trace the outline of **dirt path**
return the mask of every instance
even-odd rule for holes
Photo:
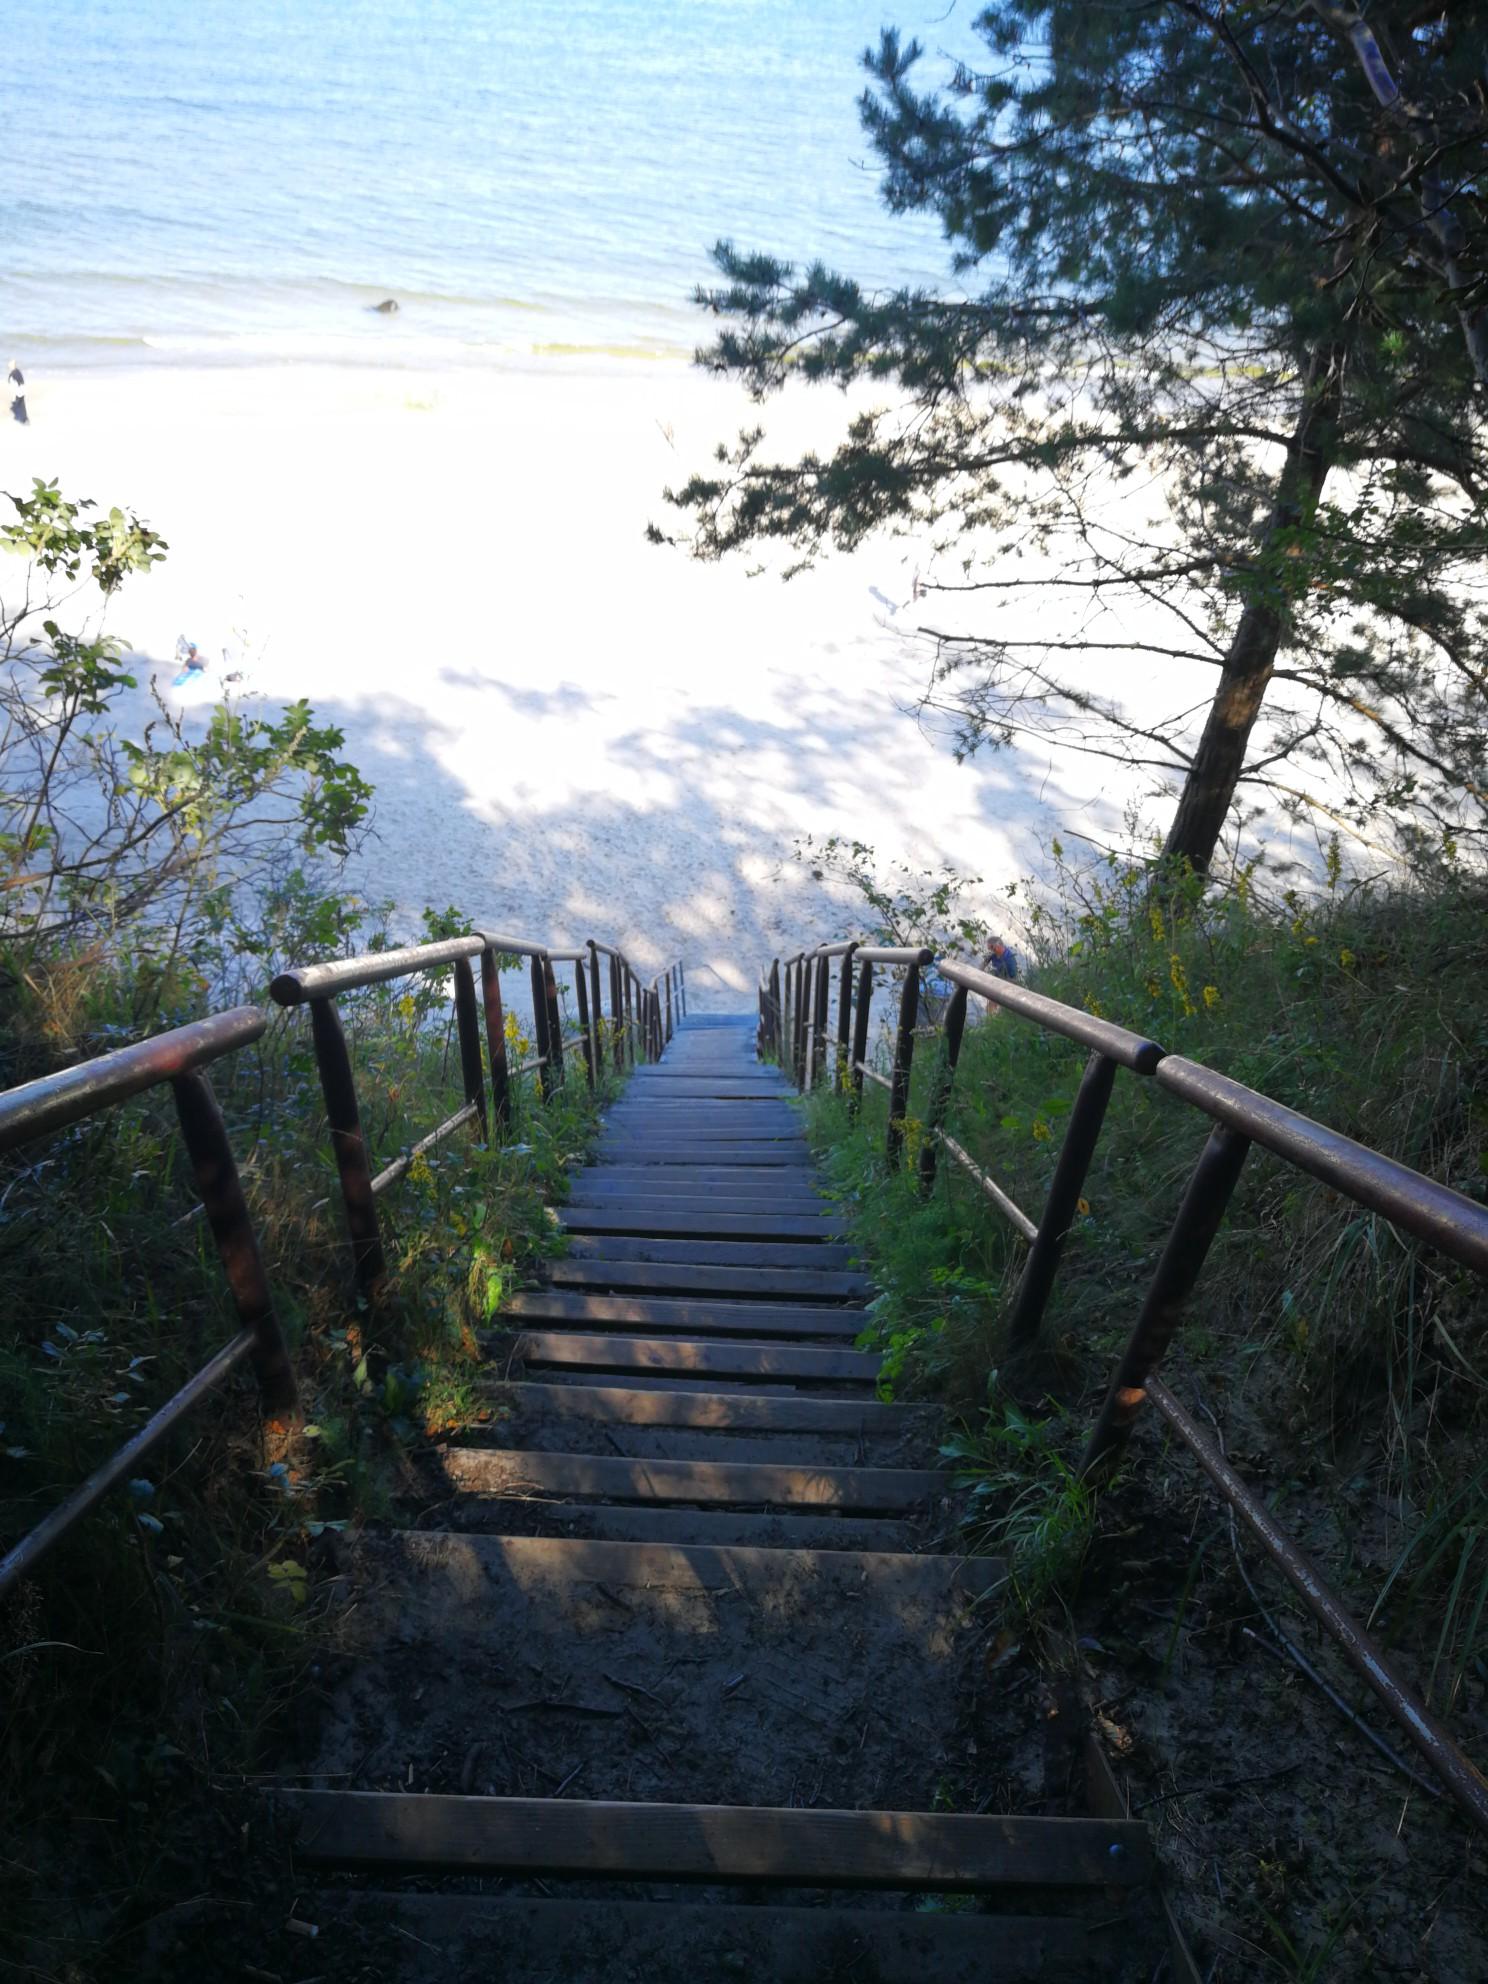
[[[876,1402],[876,1359],[853,1348],[871,1291],[841,1242],[781,1076],[757,1063],[747,1022],[695,1021],[682,1026],[658,1067],[637,1070],[563,1212],[573,1243],[544,1288],[514,1300],[510,1362],[488,1388],[489,1419],[437,1457],[424,1527],[361,1537],[343,1553],[347,1656],[304,1788],[274,1795],[294,1856],[297,1919],[315,1925],[288,1979],[578,1979],[939,1980],[1149,1978],[1157,1961],[1145,1828],[1082,1817],[1069,1795],[1076,1718],[1031,1697],[1000,1701],[987,1658],[1001,1567],[934,1548],[947,1523],[948,1478],[934,1467],[934,1413]]]

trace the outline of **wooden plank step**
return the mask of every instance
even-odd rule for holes
[[[575,1213],[612,1219],[654,1216],[677,1218],[713,1215],[726,1219],[759,1221],[777,1218],[808,1223],[805,1237],[827,1237],[845,1221],[841,1207],[825,1200],[799,1196],[778,1201],[698,1194],[690,1196],[683,1192],[640,1195],[624,1191],[603,1192],[585,1187],[554,1208],[570,1224]]]
[[[522,1292],[508,1299],[499,1321],[512,1317],[578,1325],[643,1326],[647,1329],[759,1337],[828,1336],[855,1339],[873,1320],[868,1310],[797,1304],[696,1302],[675,1299],[587,1294],[544,1289]]]
[[[603,1178],[610,1184],[643,1184],[648,1191],[665,1190],[680,1182],[712,1190],[716,1184],[756,1192],[809,1192],[815,1188],[815,1169],[808,1159],[793,1159],[787,1170],[777,1165],[704,1165],[683,1159],[606,1159],[601,1163],[595,1163],[574,1177]]]
[[[321,1864],[472,1873],[769,1883],[795,1886],[925,1888],[946,1892],[999,1887],[1127,1887],[1149,1881],[1155,1869],[1146,1828],[1139,1823],[1087,1819],[664,1804],[338,1791],[283,1791],[272,1794],[280,1816],[295,1828],[298,1857]]]
[[[747,1547],[756,1549],[885,1554],[914,1554],[919,1543],[916,1525],[905,1518],[848,1516],[831,1512],[736,1511],[682,1506],[612,1505],[496,1500],[474,1496],[457,1499],[442,1518],[448,1527],[471,1533],[620,1541],[668,1546]]]
[[[552,1285],[601,1289],[642,1289],[683,1293],[768,1298],[861,1299],[873,1293],[871,1280],[861,1273],[839,1270],[733,1267],[703,1264],[589,1260],[566,1257],[548,1262],[547,1271]]]
[[[802,1217],[764,1212],[752,1215],[702,1211],[684,1212],[625,1207],[606,1209],[570,1202],[558,1209],[562,1226],[574,1234],[726,1240],[788,1240],[819,1246],[830,1241],[842,1229],[814,1214]]]
[[[814,1176],[813,1162],[803,1141],[713,1141],[694,1139],[690,1141],[603,1137],[595,1147],[601,1160],[618,1164],[662,1164],[676,1166],[692,1164],[712,1169],[788,1169]]]
[[[942,1415],[934,1406],[894,1404],[816,1396],[678,1391],[656,1393],[596,1385],[571,1389],[519,1381],[482,1387],[481,1398],[495,1409],[505,1409],[537,1423],[546,1418],[592,1425],[810,1433],[849,1437],[899,1436],[915,1430],[930,1438]]]
[[[597,1370],[651,1370],[675,1376],[706,1373],[719,1376],[873,1383],[883,1360],[877,1354],[806,1346],[717,1342],[524,1331],[516,1351],[528,1366],[580,1366]]]
[[[1044,1984],[1097,1984],[1156,1975],[1160,1946],[1143,1940],[1141,1965],[1121,1962],[1133,1954],[1131,1925],[1119,1919],[1103,1924],[1059,1917],[906,1910],[889,1907],[798,1907],[777,1903],[694,1903],[673,1898],[641,1900],[413,1893],[340,1888],[307,1893],[297,1905],[300,1916],[321,1928],[316,1950],[336,1975],[382,1977],[391,1948],[416,1955],[418,1984],[465,1984],[497,1979],[503,1984],[600,1984],[600,1980],[647,1979],[649,1984],[713,1984],[713,1980],[739,1978],[762,1984]],[[277,1966],[289,1974],[295,1938],[287,1934]],[[995,1968],[989,1967],[989,1943],[995,1943]]]
[[[618,1502],[674,1502],[742,1507],[829,1507],[862,1514],[894,1513],[923,1507],[950,1488],[951,1476],[937,1471],[899,1468],[795,1467],[761,1462],[686,1461],[479,1448],[445,1449],[441,1464],[449,1480],[463,1491],[488,1495],[583,1499]]]
[[[856,1250],[849,1245],[832,1243],[816,1235],[800,1239],[784,1238],[776,1241],[684,1238],[642,1235],[636,1236],[581,1232],[570,1234],[568,1259],[580,1260],[673,1263],[725,1268],[829,1270],[848,1268],[856,1260]]]

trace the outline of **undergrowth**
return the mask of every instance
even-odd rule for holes
[[[1291,1512],[1387,1635],[1416,1643],[1434,1704],[1481,1719],[1488,1690],[1488,1471],[1481,1463],[1488,1357],[1481,1289],[1467,1272],[1259,1150],[1251,1156],[1180,1333],[1169,1372],[1256,1460],[1284,1514]],[[1326,893],[1261,902],[1250,885],[1158,903],[1141,866],[1114,861],[1092,877],[1063,872],[1063,904],[1033,912],[1034,958],[1025,976],[1036,989],[1149,1036],[1482,1201],[1488,1188],[1488,896],[1465,880],[1408,893],[1346,886],[1334,866]],[[1032,1366],[1013,1369],[1001,1325],[1026,1249],[962,1170],[941,1151],[933,1191],[922,1197],[914,1173],[943,1047],[933,1023],[922,1027],[904,1127],[907,1165],[890,1174],[883,1162],[887,1096],[868,1084],[857,1118],[842,1098],[820,1091],[808,1103],[811,1132],[879,1286],[873,1336],[886,1353],[883,1387],[943,1396],[964,1421],[956,1458],[996,1479],[1008,1464],[1009,1393],[987,1374],[1007,1373],[1023,1415],[1036,1406],[1048,1421],[1031,1471],[1057,1510],[1063,1482],[1047,1456],[1075,1460],[1209,1125],[1149,1080],[1120,1075]],[[1039,1217],[1085,1056],[1074,1044],[973,1001],[945,1127],[1034,1220]],[[1056,1551],[1058,1577],[1036,1562],[1017,1575],[1040,1592],[1071,1587],[1081,1552]],[[1007,1547],[994,1522],[981,1522],[989,1541]]]
[[[199,1887],[204,1865],[235,1852],[233,1792],[250,1780],[312,1690],[326,1594],[317,1543],[324,1531],[391,1514],[412,1448],[469,1415],[480,1348],[478,1336],[505,1294],[560,1244],[550,1204],[563,1196],[566,1164],[585,1147],[598,1113],[579,1064],[545,1105],[531,1078],[518,1083],[508,1135],[485,1149],[464,1129],[418,1160],[379,1200],[390,1277],[374,1309],[354,1295],[343,1217],[306,1018],[285,1013],[259,1042],[209,1071],[228,1124],[301,1388],[306,1425],[276,1447],[264,1444],[251,1380],[232,1381],[147,1459],[126,1493],[107,1498],[1,1607],[0,1918],[37,1975],[85,1979],[129,1976],[148,1920]],[[0,1545],[14,1541],[127,1437],[235,1328],[221,1271],[182,1156],[168,1089],[160,1089],[17,1154],[0,1177]],[[341,1000],[374,1167],[407,1148],[461,1101],[447,985],[402,979]],[[278,957],[335,954],[384,939],[353,906],[292,886],[293,937]],[[125,972],[91,976],[74,1051],[100,1052],[130,1030],[135,990]],[[166,1004],[166,1022],[192,1017],[202,987],[184,982]],[[11,1061],[44,1059],[12,1013]],[[514,1021],[508,1035],[514,1063],[532,1052]],[[426,917],[426,936],[448,935],[457,918]],[[241,992],[268,974],[248,956]]]

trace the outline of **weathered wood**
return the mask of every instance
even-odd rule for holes
[[[587,1235],[647,1236],[723,1240],[784,1240],[820,1244],[830,1241],[842,1229],[813,1214],[801,1217],[764,1211],[757,1214],[664,1211],[648,1208],[600,1208],[571,1202],[560,1209],[561,1224],[572,1233]]]
[[[548,1264],[552,1285],[601,1289],[638,1289],[765,1298],[782,1297],[859,1300],[871,1293],[872,1285],[867,1276],[849,1271],[743,1267],[562,1258]]]
[[[923,1887],[950,1890],[1005,1886],[1125,1887],[1149,1881],[1154,1867],[1145,1827],[1132,1822],[871,1811],[860,1812],[332,1791],[276,1792],[276,1807],[296,1829],[298,1856],[324,1864],[663,1880],[746,1881],[832,1887]]]
[[[779,1505],[832,1507],[857,1513],[889,1513],[922,1506],[950,1488],[951,1476],[935,1471],[895,1468],[802,1467],[764,1463],[667,1460],[476,1448],[447,1449],[441,1462],[452,1483],[488,1494],[583,1498],[621,1502],[680,1502],[748,1507]]]
[[[482,1391],[493,1407],[506,1406],[524,1416],[637,1426],[877,1436],[902,1433],[918,1426],[932,1431],[940,1415],[934,1406],[888,1404],[819,1396],[726,1393],[707,1391],[654,1393],[598,1386],[570,1389],[544,1384],[513,1382]]]
[[[569,1242],[569,1259],[690,1264],[728,1268],[770,1268],[831,1270],[848,1267],[856,1257],[853,1249],[846,1245],[828,1243],[815,1235],[810,1239],[769,1241],[635,1236],[626,1237],[608,1233],[573,1233]]]
[[[1119,1918],[1093,1932],[1089,1922],[998,1914],[994,1924],[977,1912],[873,1910],[639,1900],[368,1892],[342,1888],[306,1895],[298,1905],[301,1915],[321,1927],[317,1961],[333,1967],[344,1942],[359,1953],[371,1947],[416,1952],[419,1984],[472,1984],[472,1980],[500,1979],[502,1984],[597,1984],[598,1979],[687,1977],[703,1984],[738,1975],[765,1984],[814,1984],[861,1979],[868,1984],[998,1984],[1099,1984],[1137,1974],[1130,1964],[1130,1929]],[[995,1972],[989,1968],[988,1940],[995,1940]]]
[[[751,1165],[724,1165],[684,1160],[657,1160],[638,1162],[628,1159],[613,1161],[578,1175],[586,1179],[602,1177],[610,1185],[636,1185],[648,1192],[672,1189],[680,1183],[692,1189],[742,1188],[749,1191],[803,1193],[812,1192],[816,1173],[808,1163],[793,1163],[789,1169]]]
[[[790,1345],[637,1338],[525,1331],[519,1341],[516,1352],[529,1366],[547,1364],[618,1370],[647,1369],[678,1376],[689,1373],[768,1378],[872,1383],[882,1362],[876,1354]]]
[[[828,1335],[853,1339],[873,1320],[866,1310],[804,1304],[695,1302],[679,1299],[587,1294],[550,1289],[522,1292],[509,1299],[502,1317],[596,1326],[644,1325],[647,1330],[760,1337]]]
[[[588,1540],[625,1541],[673,1547],[739,1547],[820,1552],[914,1553],[917,1527],[904,1518],[851,1516],[829,1512],[735,1511],[683,1506],[514,1501],[473,1495],[456,1503],[448,1520],[463,1533],[536,1535]]]

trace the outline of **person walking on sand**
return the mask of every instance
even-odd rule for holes
[[[17,361],[13,359],[7,375],[7,383],[11,393],[10,408],[13,419],[19,424],[30,424],[24,396],[25,385],[24,376]]]

